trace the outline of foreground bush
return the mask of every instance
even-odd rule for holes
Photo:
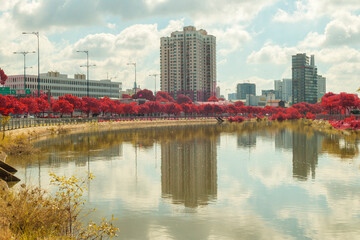
[[[246,119],[244,117],[240,116],[236,116],[234,117],[229,117],[227,118],[230,123],[235,122],[242,122]]]
[[[85,180],[74,176],[68,178],[57,176],[51,173],[51,183],[56,185],[59,188],[55,195],[51,195],[38,188],[33,188],[27,187],[23,184],[19,190],[11,190],[4,188],[0,188],[0,231],[14,239],[103,239],[106,237],[111,238],[115,236],[118,229],[112,225],[113,217],[110,221],[104,220],[98,225],[93,222],[86,225],[79,221],[79,216],[84,212],[83,207],[85,202],[82,198],[85,187]],[[88,180],[93,179],[90,173]]]

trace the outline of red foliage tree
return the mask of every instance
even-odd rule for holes
[[[30,98],[21,98],[20,101],[21,102],[25,105],[26,105],[28,115],[29,114],[36,114],[40,111],[38,107],[37,101],[32,97],[28,97]]]
[[[237,109],[236,109],[235,105],[231,104],[226,106],[226,110],[225,111],[230,114],[234,114],[237,113]]]
[[[179,95],[177,98],[176,103],[180,105],[181,104],[185,103],[188,104],[192,104],[192,101],[188,96],[184,95]]]
[[[241,101],[237,101],[233,104],[237,107],[241,107],[244,106],[244,103]]]
[[[137,103],[135,102],[134,102],[127,104],[123,104],[123,105],[122,109],[124,114],[133,114],[137,113],[136,105]]]
[[[224,111],[223,107],[219,105],[215,105],[217,104],[213,105],[213,109],[214,113],[219,114],[223,113]]]
[[[25,105],[16,98],[12,96],[7,96],[10,101],[11,105],[10,108],[14,109],[13,110],[13,114],[23,114],[27,112],[27,106]]]
[[[11,113],[13,113],[13,108],[12,99],[7,96],[4,96],[0,95],[0,114],[4,116],[7,116]]]
[[[164,102],[160,100],[164,99],[168,101],[165,102],[174,102],[174,100],[167,92],[159,91],[156,94],[156,101],[162,102]]]
[[[352,110],[358,107],[358,103],[359,99],[357,95],[352,94],[348,94],[343,92],[339,94],[339,106],[342,111],[346,114],[349,114],[351,110]]]
[[[5,85],[6,81],[8,78],[8,77],[2,69],[0,67],[0,84]]]
[[[45,111],[50,110],[50,105],[48,101],[42,97],[38,97],[40,98],[36,98],[37,106],[38,104],[38,109],[40,113],[43,113],[43,117],[45,112]]]
[[[79,110],[80,112],[82,105],[82,100],[76,96],[74,96],[70,94],[66,94],[65,96],[60,96],[59,99],[63,99],[67,100],[71,105],[72,103],[74,111],[77,110]],[[73,115],[73,113],[71,113],[71,118]]]
[[[64,99],[57,99],[52,106],[54,112],[60,113],[60,118],[61,116],[62,118],[63,114],[70,114],[74,111],[73,106],[70,102]]]
[[[122,94],[122,98],[127,99],[131,99],[132,97],[128,94]]]
[[[149,106],[144,104],[136,106],[137,110],[135,111],[140,114],[149,114]]]
[[[83,97],[82,99],[82,103],[81,110],[82,112],[87,114],[88,118],[90,115],[90,113],[95,114],[99,114],[100,112],[100,103],[97,99],[90,97]]]
[[[152,114],[157,113],[161,113],[162,111],[163,105],[158,102],[149,101],[151,102],[147,102],[144,104],[142,105],[147,105],[149,109],[148,112],[148,113]]]
[[[209,102],[218,102],[219,101],[216,96],[213,96],[209,98],[208,101]]]
[[[139,98],[146,99],[150,101],[155,101],[156,98],[155,97],[153,94],[153,92],[147,89],[143,89],[143,90],[138,91],[135,96],[134,94],[132,97],[133,99],[137,99]]]
[[[201,105],[197,108],[199,108],[199,112],[202,114],[204,114],[208,115],[214,113],[214,109],[213,105],[209,104],[205,104]]]
[[[337,110],[339,109],[339,103],[340,99],[339,96],[331,92],[327,92],[321,99],[321,104],[326,111],[330,114],[331,114]]]
[[[225,98],[219,98],[219,101],[225,101]]]
[[[180,106],[178,104],[174,103],[169,103],[165,105],[165,107],[164,112],[168,114],[170,116],[171,114],[178,115],[182,110]]]

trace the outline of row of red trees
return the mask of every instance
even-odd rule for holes
[[[294,119],[303,117],[314,118],[316,114],[347,114],[353,110],[359,109],[360,105],[360,100],[356,95],[344,93],[338,94],[328,93],[322,98],[322,102],[316,104],[300,103],[296,104],[289,108],[280,108],[267,106],[263,108],[259,107],[246,106],[240,101],[227,105],[210,104],[194,105],[189,97],[180,95],[176,101],[167,93],[159,91],[155,97],[152,92],[145,89],[132,96],[126,95],[122,97],[127,98],[144,98],[150,100],[144,104],[138,106],[136,102],[128,103],[122,103],[118,100],[112,100],[107,97],[100,99],[88,97],[79,98],[71,95],[66,95],[61,97],[57,100],[52,99],[48,100],[48,96],[44,95],[38,98],[31,97],[18,99],[12,96],[0,96],[0,114],[5,116],[11,114],[30,114],[40,116],[46,112],[59,113],[61,117],[65,114],[73,116],[74,111],[83,113],[88,116],[93,115],[109,115],[132,114],[155,114],[164,113],[170,115],[177,115],[182,112],[187,115],[202,114],[208,115],[213,114],[221,114],[226,113],[232,115],[239,114],[250,114],[250,116],[272,116],[273,119]],[[216,97],[213,97],[208,101],[217,102]]]

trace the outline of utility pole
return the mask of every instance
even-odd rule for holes
[[[22,54],[24,57],[24,95],[26,92],[26,67],[27,69],[26,64],[26,55],[30,53],[35,53],[35,51],[30,52],[26,51],[21,51],[23,52],[12,52],[15,54]]]
[[[148,75],[154,77],[155,83],[155,87],[154,96],[156,96],[156,77],[160,75],[161,74],[150,74],[152,75]]]
[[[97,66],[95,64],[89,65],[89,52],[88,50],[84,50],[82,51],[75,51],[78,52],[82,52],[86,54],[87,56],[87,63],[86,65],[82,65],[79,67],[87,67],[87,97],[89,97],[89,67]]]
[[[37,87],[38,93],[38,97],[40,97],[40,60],[39,45],[39,32],[24,32],[21,34],[32,34],[36,36],[37,36],[38,44],[38,52],[37,50],[38,56],[38,76],[37,83],[38,83]]]
[[[137,90],[136,77],[136,62],[132,63],[127,63],[127,65],[133,65],[135,70],[135,80],[134,84],[135,92],[135,99],[136,97]]]

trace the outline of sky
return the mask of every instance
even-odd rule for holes
[[[181,31],[183,27],[191,25],[204,30],[217,38],[217,85],[220,86],[222,96],[234,92],[238,83],[249,82],[255,83],[258,95],[262,90],[274,88],[274,80],[291,78],[291,56],[298,53],[314,54],[319,73],[327,78],[327,91],[355,93],[360,86],[359,76],[360,72],[360,0],[256,0],[135,0],[0,0],[0,66],[8,75],[23,74],[23,56],[12,52],[19,51],[37,51],[37,40],[35,35],[22,35],[24,31],[40,31],[40,72],[57,71],[72,77],[77,73],[86,73],[86,69],[79,66],[86,64],[86,55],[75,51],[89,50],[90,64],[97,65],[90,68],[90,79],[110,79],[123,83],[123,89],[132,88],[134,83],[134,67],[126,63],[136,62],[138,86],[152,90],[155,88],[155,79],[152,75],[160,72],[160,37],[170,36],[172,31]],[[37,75],[37,54],[28,54],[26,58],[27,74]],[[160,77],[156,77],[157,91],[160,85]]]

